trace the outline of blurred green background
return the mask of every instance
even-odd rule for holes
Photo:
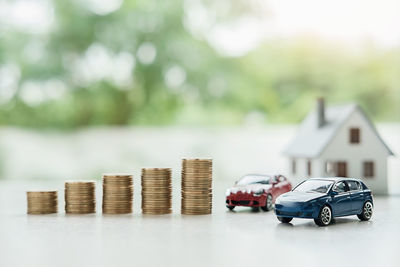
[[[275,17],[274,6],[267,1],[197,1],[111,0],[66,1],[56,0],[14,1],[0,0],[0,124],[38,128],[74,129],[82,126],[101,125],[238,125],[255,118],[264,123],[298,123],[312,107],[317,96],[323,96],[331,103],[357,101],[375,121],[400,122],[400,45],[382,46],[372,38],[366,38],[354,45],[343,42],[333,42],[320,37],[316,34],[302,34],[285,37],[265,37],[268,30],[274,28],[267,23]],[[217,30],[229,26],[234,30],[243,29],[228,36]],[[223,42],[233,46],[229,49],[217,44]]]

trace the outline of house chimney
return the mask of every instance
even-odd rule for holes
[[[325,123],[325,109],[324,98],[321,97],[317,99],[317,124],[318,128],[321,128]]]

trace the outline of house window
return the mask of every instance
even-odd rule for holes
[[[351,128],[350,131],[350,143],[353,144],[359,144],[360,142],[360,129],[358,128]]]
[[[363,163],[363,171],[364,175],[362,176],[367,177],[373,177],[374,175],[374,162],[370,161],[367,161]]]
[[[325,171],[327,174],[331,174],[335,172],[335,162],[331,161],[326,161],[325,170]]]
[[[292,165],[292,173],[295,174],[296,172],[296,159],[292,159],[292,163],[291,161]]]
[[[347,177],[347,162],[343,161],[338,161],[336,164],[336,176],[341,177]]]
[[[308,176],[311,176],[312,172],[311,171],[312,165],[311,160],[308,160],[307,163],[307,172]]]

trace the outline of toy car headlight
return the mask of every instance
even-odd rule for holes
[[[255,196],[259,196],[265,191],[262,189],[258,189],[260,190],[253,191],[253,195]]]
[[[280,197],[279,197],[275,200],[275,204],[280,204]]]

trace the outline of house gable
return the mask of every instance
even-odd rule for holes
[[[361,109],[358,106],[348,117],[337,130],[335,134],[321,152],[320,157],[324,158],[328,156],[332,157],[335,156],[339,156],[343,157],[343,154],[351,154],[350,157],[365,158],[386,157],[393,154],[382,139],[373,125]],[[355,129],[359,130],[359,143],[352,143],[351,140],[352,130]]]

